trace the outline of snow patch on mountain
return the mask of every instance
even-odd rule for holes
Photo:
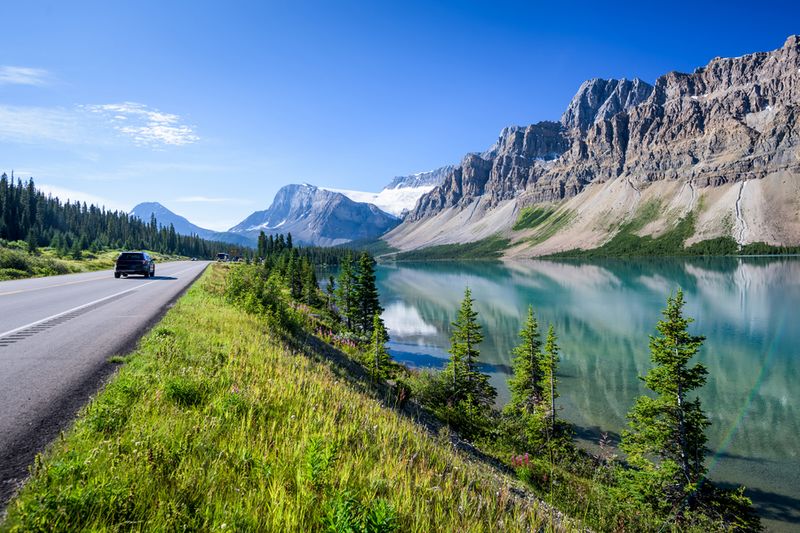
[[[389,189],[384,189],[378,193],[342,189],[324,188],[332,192],[337,192],[344,195],[353,201],[373,204],[382,210],[399,218],[405,212],[409,211],[414,208],[418,199],[423,195],[431,191],[435,185],[427,185],[417,187],[404,187]]]

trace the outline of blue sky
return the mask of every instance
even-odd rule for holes
[[[55,193],[127,210],[140,201],[158,201],[201,226],[219,229],[230,227],[255,210],[267,208],[280,185],[301,182],[340,188],[377,191],[391,178],[459,161],[466,152],[485,150],[504,126],[558,118],[582,80],[594,77],[639,77],[649,82],[671,70],[690,71],[717,56],[734,56],[781,47],[787,35],[800,32],[798,2],[622,3],[612,8],[602,2],[249,2],[160,1],[102,2],[24,1],[0,6],[3,34],[0,50],[0,169],[33,179]]]

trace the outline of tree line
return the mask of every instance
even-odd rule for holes
[[[123,212],[113,211],[83,202],[64,202],[37,189],[32,178],[25,182],[19,179],[10,178],[4,173],[0,178],[0,239],[7,241],[26,241],[29,252],[36,253],[39,247],[53,247],[59,255],[80,258],[83,252],[88,250],[95,252],[107,249],[145,249],[162,253],[205,258],[210,258],[221,251],[232,255],[245,257],[253,255],[250,249],[228,243],[205,240],[195,235],[189,236],[177,234],[173,226],[160,226],[154,216],[147,222]]]

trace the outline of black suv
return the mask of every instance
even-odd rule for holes
[[[119,256],[116,261],[114,276],[116,278],[123,276],[127,277],[130,274],[138,274],[142,275],[146,278],[155,276],[155,262],[146,252],[122,252]]]

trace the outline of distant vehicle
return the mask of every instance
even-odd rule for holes
[[[192,261],[197,261],[197,258],[196,257],[192,257],[191,260]]]
[[[216,257],[216,260],[219,262],[227,262],[229,259],[229,255],[226,253],[218,253]]]
[[[114,275],[115,278],[126,277],[131,274],[143,275],[146,278],[155,276],[155,260],[145,252],[122,252],[118,257],[116,261]]]

